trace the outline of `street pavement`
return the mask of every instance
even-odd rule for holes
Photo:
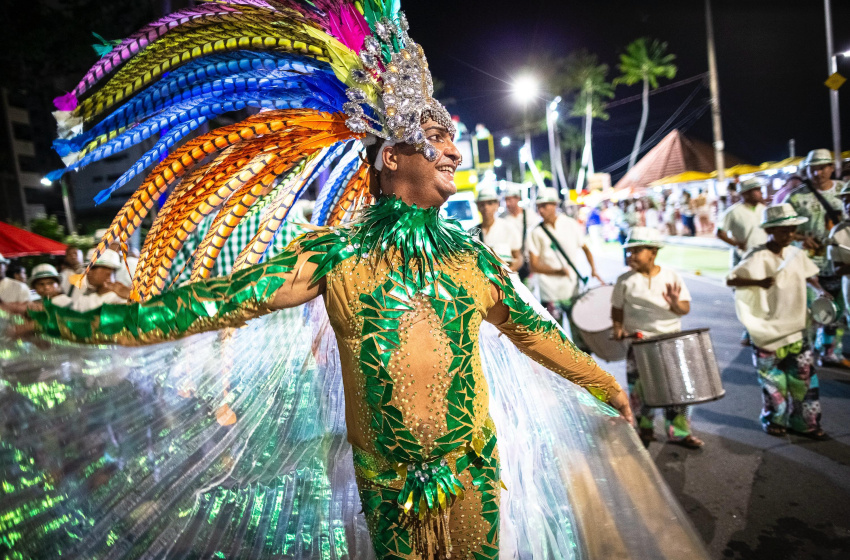
[[[691,313],[683,319],[683,328],[709,327],[727,395],[720,400],[694,407],[692,425],[696,434],[707,443],[703,449],[694,451],[664,442],[661,414],[656,417],[656,433],[660,440],[648,449],[658,468],[705,540],[713,559],[781,560],[850,558],[850,378],[850,372],[818,369],[824,428],[832,437],[831,441],[818,442],[791,435],[780,438],[768,436],[761,429],[758,420],[761,398],[750,349],[740,346],[741,327],[735,316],[732,293],[718,277],[697,276],[686,271],[680,269],[693,297]],[[617,251],[596,252],[597,267],[604,278],[612,283],[625,268]],[[603,364],[625,386],[624,362]]]

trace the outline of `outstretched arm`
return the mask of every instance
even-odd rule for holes
[[[492,282],[491,295],[495,303],[489,310],[485,320],[493,324],[515,344],[525,354],[561,376],[585,388],[597,398],[614,406],[624,418],[632,422],[633,418],[626,395],[612,376],[600,368],[593,358],[576,348],[557,324],[550,319],[542,316],[523,299],[508,276],[494,267],[486,255],[482,254],[479,265]]]
[[[177,339],[196,333],[241,326],[249,320],[283,308],[296,306],[307,302],[324,292],[324,278],[313,279],[317,264],[310,262],[311,252],[302,252],[297,242],[280,255],[264,263],[240,270],[227,277],[211,279],[192,283],[170,291],[142,303],[132,303],[125,305],[104,305],[97,309],[82,313],[47,303],[43,312],[31,312],[40,332],[78,342],[130,345],[148,344]]]

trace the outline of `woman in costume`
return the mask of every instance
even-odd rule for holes
[[[502,475],[488,384],[482,369],[478,332],[485,319],[536,361],[581,386],[631,419],[626,397],[611,377],[571,344],[553,321],[537,312],[514,285],[501,261],[454,223],[440,219],[437,209],[454,190],[452,178],[459,161],[450,116],[434,98],[423,51],[407,36],[407,24],[393,3],[237,1],[205,5],[148,27],[104,57],[72,94],[60,100],[70,111],[59,123],[66,136],[58,145],[71,169],[85,165],[169,126],[155,146],[109,190],[113,191],[169,150],[115,220],[93,258],[112,243],[123,244],[156,200],[171,190],[146,239],[133,284],[136,303],[77,313],[48,304],[34,316],[44,333],[77,342],[131,346],[178,340],[188,335],[217,330],[218,371],[183,375],[172,368],[145,390],[161,399],[157,387],[175,388],[179,397],[208,404],[226,434],[209,438],[227,445],[197,446],[193,489],[208,498],[226,480],[258,480],[257,463],[269,469],[275,453],[255,455],[264,445],[279,450],[273,417],[263,416],[262,388],[280,394],[272,382],[246,372],[249,344],[231,329],[279,309],[299,306],[321,295],[337,344],[338,358],[328,349],[321,319],[310,320],[316,329],[311,357],[299,353],[301,332],[289,332],[270,319],[262,328],[289,336],[290,348],[264,348],[288,364],[299,361],[330,374],[338,367],[345,398],[345,429],[353,450],[354,474],[374,553],[379,558],[498,558]],[[132,503],[129,534],[82,538],[87,551],[125,541],[110,554],[131,557],[169,540],[191,539],[192,531],[157,527],[150,510],[174,511],[166,493],[181,486],[153,475],[157,499],[146,509]],[[302,236],[283,253],[263,261],[264,253],[305,184],[337,159],[336,167],[317,204],[315,221],[331,225]],[[262,226],[236,260],[230,277],[208,279],[219,249],[243,216],[263,210]],[[173,290],[166,285],[173,257],[201,220],[216,210],[217,215],[195,253],[191,283]],[[176,148],[179,139],[212,115],[248,105],[263,109],[241,123],[213,131]],[[179,343],[172,351],[152,350],[153,362],[182,366],[192,362],[191,342]],[[127,350],[126,370],[111,374],[119,380],[145,378],[132,361],[144,355]],[[98,408],[99,424],[113,434],[122,417]],[[102,530],[116,510],[101,504],[92,526]],[[111,480],[76,493],[70,502],[119,484]],[[125,59],[130,58],[102,87],[86,95],[86,90]],[[153,417],[175,415],[167,399],[152,406]],[[148,446],[157,449],[169,438],[148,433]],[[200,409],[185,405],[176,415],[195,419]],[[271,510],[280,513],[299,500],[290,496]],[[359,140],[369,145],[367,161],[361,162]],[[195,518],[202,499],[180,516]],[[510,408],[519,413],[534,406],[515,401]],[[699,549],[686,529],[684,546]],[[127,503],[125,492],[116,492],[115,503]],[[299,557],[319,556],[320,551],[301,551]],[[171,463],[187,461],[174,450]],[[264,519],[247,525],[256,533]],[[131,99],[105,116],[117,101]]]

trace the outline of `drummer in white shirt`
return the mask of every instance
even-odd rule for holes
[[[731,206],[723,215],[717,227],[716,236],[726,243],[732,246],[731,255],[731,267],[736,266],[747,252],[757,246],[764,244],[767,240],[767,235],[760,226],[761,221],[765,207],[763,203],[763,181],[757,178],[752,178],[742,182],[739,187],[743,200]]]
[[[572,306],[588,279],[582,275],[577,267],[583,265],[582,260],[586,260],[591,276],[596,278],[602,284],[606,283],[597,273],[593,256],[585,242],[584,229],[576,220],[559,212],[560,201],[556,189],[547,187],[539,190],[536,201],[537,209],[543,221],[534,228],[529,238],[528,246],[530,267],[539,286],[541,303],[558,322],[562,325],[564,316],[571,321]],[[584,351],[589,351],[574,325],[570,322],[570,328],[574,344]]]
[[[663,268],[655,263],[658,251],[663,245],[663,236],[658,229],[644,227],[633,227],[625,245],[627,264],[632,270],[618,277],[612,297],[612,315],[614,336],[618,338],[629,336],[649,336],[676,333],[682,330],[681,317],[689,313],[691,296],[680,275],[671,269]],[[629,348],[626,365],[626,370],[632,408],[635,413],[639,435],[645,446],[654,440],[654,410],[643,403],[642,389],[633,350]],[[691,433],[690,408],[686,406],[665,406],[665,424],[668,441],[692,449],[698,449],[705,443]]]
[[[503,218],[496,217],[499,207],[499,197],[494,188],[490,187],[482,187],[476,197],[476,203],[482,218],[482,222],[478,227],[478,236],[481,241],[490,248],[502,259],[509,264],[511,270],[517,272],[523,264],[521,233],[513,225]]]
[[[834,275],[842,277],[842,297],[843,311],[846,313],[850,312],[850,219],[845,219],[831,230],[827,243],[827,257],[830,263]],[[850,216],[850,183],[846,183],[839,192],[838,196],[842,201],[845,211],[845,216]]]
[[[505,210],[498,216],[513,224],[520,233],[521,237],[521,251],[524,261],[523,265],[519,270],[520,278],[524,281],[530,274],[530,268],[528,262],[528,245],[531,232],[537,225],[540,221],[540,217],[534,211],[524,207],[521,203],[522,199],[522,193],[520,189],[515,187],[509,187],[504,194],[504,200]]]
[[[88,270],[83,287],[79,288],[72,286],[70,296],[70,303],[61,306],[68,307],[79,312],[89,311],[97,308],[104,304],[126,304],[130,294],[130,287],[115,281],[115,274],[122,266],[121,259],[117,252],[107,249]]]
[[[764,432],[774,436],[783,436],[789,431],[817,440],[829,438],[820,426],[821,410],[813,353],[804,335],[807,321],[806,291],[809,284],[824,297],[829,297],[820,286],[818,279],[819,268],[801,248],[791,246],[797,227],[809,220],[799,215],[789,203],[766,208],[762,225],[769,237],[766,244],[754,249],[728,276],[726,285],[736,288],[736,311],[739,319],[749,331],[753,342],[754,358],[762,391],[762,410],[760,418]]]

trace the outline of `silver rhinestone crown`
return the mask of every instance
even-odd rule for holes
[[[346,122],[349,129],[356,133],[364,133],[395,142],[403,142],[413,145],[431,162],[439,156],[438,151],[427,139],[421,125],[428,120],[433,120],[450,131],[453,136],[456,130],[450,114],[440,102],[433,98],[433,83],[423,49],[411,40],[407,32],[408,26],[405,16],[400,13],[398,23],[386,18],[375,23],[374,35],[366,37],[360,56],[361,66],[350,71],[352,81],[365,87],[351,87],[345,92],[349,100],[343,107],[348,118]],[[367,92],[367,88],[380,92],[376,103]]]

